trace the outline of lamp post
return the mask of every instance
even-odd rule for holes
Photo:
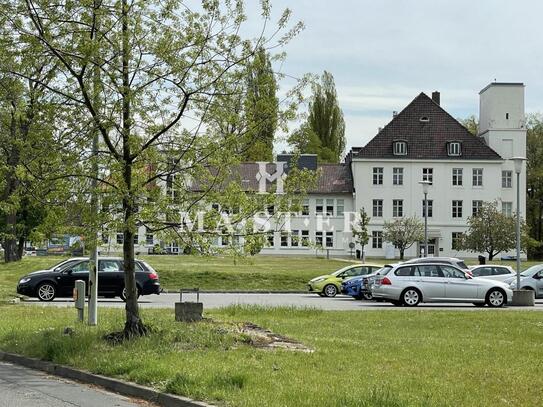
[[[516,260],[517,282],[516,286],[517,290],[520,290],[520,231],[520,175],[522,171],[523,162],[527,159],[523,157],[514,157],[510,159],[514,162],[514,167],[516,175],[516,194],[517,196],[516,201],[517,204],[516,209]]]
[[[428,213],[428,206],[427,197],[428,193],[429,185],[431,185],[431,181],[423,180],[418,182],[421,184],[423,189],[424,199],[424,257],[427,257],[428,251],[428,227],[427,223]]]

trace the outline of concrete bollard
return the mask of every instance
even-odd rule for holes
[[[203,303],[199,302],[199,288],[192,289],[180,289],[180,302],[175,302],[175,320],[183,322],[194,322],[202,320],[203,316]],[[184,292],[193,292],[197,294],[197,298],[196,302],[183,302],[182,296]]]
[[[535,304],[535,294],[533,290],[514,290],[513,293],[513,299],[511,304],[509,305],[516,306],[534,306]]]

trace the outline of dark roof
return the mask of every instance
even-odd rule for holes
[[[316,187],[307,192],[315,194],[353,193],[353,185],[350,167],[345,164],[320,164],[316,166],[319,174]],[[259,170],[259,164],[252,162],[250,163],[242,163],[234,167],[231,171],[232,174],[226,182],[240,182],[244,191],[258,191],[259,187],[259,182],[256,177]],[[267,163],[266,168],[267,174],[275,174],[276,170],[276,163]],[[266,181],[267,191],[273,190],[273,183]],[[195,191],[200,191],[204,189],[200,186],[196,184],[191,188]]]
[[[390,158],[399,160],[404,159],[446,159],[481,160],[498,160],[502,158],[495,151],[485,144],[484,140],[471,134],[467,129],[424,93],[420,93],[403,111],[398,114],[365,146],[357,151],[353,151],[353,158]],[[456,141],[461,143],[462,155],[457,157],[450,157],[447,153],[447,142]],[[393,141],[407,141],[407,156],[393,155]],[[420,121],[423,117],[429,120],[425,122]]]

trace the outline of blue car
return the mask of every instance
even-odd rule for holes
[[[354,297],[356,299],[363,299],[361,291],[361,287],[364,276],[357,276],[344,281],[341,285],[341,293],[347,295]]]
[[[372,300],[373,298],[370,287],[375,279],[379,274],[380,271],[384,269],[388,269],[386,266],[377,270],[370,274],[354,277],[346,280],[342,283],[341,288],[341,293],[351,296],[358,300]]]

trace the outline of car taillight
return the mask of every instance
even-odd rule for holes
[[[152,272],[148,274],[148,277],[152,280],[158,280],[158,274],[156,272]]]
[[[381,281],[381,285],[391,285],[391,281],[387,278],[389,277],[384,277]]]

